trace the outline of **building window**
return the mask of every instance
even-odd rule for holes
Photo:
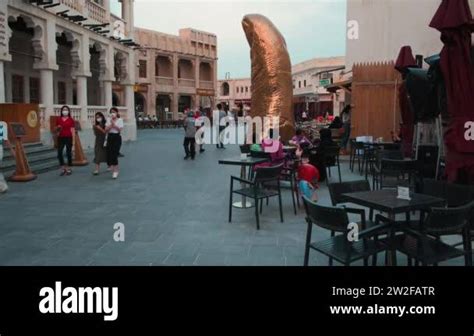
[[[30,87],[30,103],[37,104],[41,103],[40,102],[40,80],[37,78],[32,77],[29,79]]]
[[[66,83],[61,81],[59,82],[58,83],[58,104],[65,105],[66,103]]]
[[[301,88],[301,81],[299,81],[298,84],[298,88]]]
[[[24,80],[23,76],[16,75],[12,75],[12,102],[15,103],[24,103],[24,84],[23,80]]]
[[[306,80],[304,80],[304,87],[308,86],[307,85]]]
[[[139,63],[139,77],[142,78],[147,78],[147,64],[146,60],[140,60]]]
[[[248,93],[248,87],[245,87],[245,92]]]
[[[239,87],[236,87],[236,92],[239,93]]]

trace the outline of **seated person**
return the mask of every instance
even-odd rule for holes
[[[318,184],[320,176],[318,169],[313,165],[309,163],[308,155],[305,152],[302,156],[302,163],[299,165],[297,173],[298,179],[298,185],[301,196],[305,196],[312,201],[318,201],[317,195],[315,190],[319,188]]]
[[[270,129],[268,138],[263,139],[261,146],[263,151],[270,154],[270,161],[255,165],[255,169],[262,167],[266,167],[273,166],[283,163],[285,160],[285,154],[283,149],[283,145],[279,139],[275,140],[273,138],[273,129]]]
[[[284,151],[283,149],[283,145],[279,139],[275,140],[273,138],[274,132],[273,134],[273,129],[269,129],[269,137],[264,139],[263,140],[261,145],[264,152],[269,153],[270,153],[272,166],[273,165],[277,165],[283,162],[285,157]]]
[[[297,146],[301,145],[303,143],[310,143],[310,142],[306,137],[303,130],[301,129],[296,129],[296,131],[295,135],[289,142],[290,145]]]
[[[314,165],[319,170],[320,174],[320,181],[324,181],[326,178],[326,166],[328,163],[332,165],[335,163],[335,159],[331,160],[331,162],[325,162],[324,157],[324,152],[326,148],[335,146],[338,144],[332,140],[332,133],[330,129],[324,128],[326,129],[321,129],[320,134],[320,140],[316,144],[314,149],[310,151],[309,159],[312,165]]]
[[[343,127],[343,124],[340,118],[340,117],[336,116],[329,126],[329,129],[339,129]]]

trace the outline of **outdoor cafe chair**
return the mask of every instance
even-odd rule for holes
[[[423,179],[420,192],[424,194],[431,195],[445,199],[448,208],[463,206],[474,200],[474,186],[450,183],[443,181],[432,179]],[[469,227],[471,239],[474,238],[474,211],[469,218]],[[453,245],[455,247],[463,245],[466,243],[464,239],[462,241]],[[440,239],[440,235],[434,235],[435,239]]]
[[[367,191],[371,191],[370,183],[366,180],[360,180],[358,181],[353,181],[337,183],[330,183],[328,187],[329,189],[331,201],[333,206],[337,206],[342,204],[347,203],[347,201],[342,194],[357,192]],[[373,221],[373,209],[370,210],[369,219]]]
[[[354,172],[355,162],[357,160],[359,172],[362,172],[361,164],[362,158],[363,160],[364,151],[365,147],[363,142],[356,141],[356,139],[351,139],[350,141],[351,145],[350,164],[350,168],[352,172]]]
[[[329,146],[324,148],[321,154],[323,157],[325,167],[327,171],[327,175],[326,180],[327,184],[329,184],[329,179],[331,176],[331,167],[337,167],[338,171],[339,178],[339,182],[343,182],[342,181],[339,156],[340,154],[340,148],[337,144],[333,146]]]
[[[381,159],[380,164],[380,168],[376,168],[374,171],[374,186],[379,189],[390,188],[396,188],[397,186],[414,187],[418,170],[418,164],[416,160]]]
[[[417,230],[408,227],[402,228],[404,234],[396,236],[394,240],[394,245],[395,249],[404,254],[410,259],[414,259],[417,263],[420,262],[423,266],[430,265],[436,265],[440,262],[463,256],[465,257],[465,262],[467,266],[472,266],[472,245],[471,238],[470,221],[474,207],[474,201],[465,205],[453,208],[439,207],[431,208],[427,217],[422,226]],[[463,239],[463,248],[459,249],[444,242],[440,239],[431,237],[435,236],[439,237],[454,234],[461,234]]]
[[[404,159],[403,154],[400,150],[382,150],[380,149],[375,151],[374,160],[369,162],[369,168],[366,173],[366,179],[368,179],[368,173],[369,169],[372,176],[372,180],[374,189],[378,186],[379,178],[381,171],[381,162],[385,159],[400,160],[400,161]]]
[[[303,198],[306,214],[307,230],[305,247],[304,266],[308,266],[310,249],[312,249],[347,266],[358,260],[364,260],[364,265],[368,266],[368,258],[371,257],[376,261],[376,255],[381,252],[387,249],[386,242],[377,240],[380,233],[387,230],[391,225],[387,223],[379,224],[377,216],[376,221],[377,225],[367,229],[360,231],[357,240],[348,239],[349,231],[349,220],[348,213],[360,214],[364,229],[365,227],[365,211],[361,209],[342,208],[321,206],[304,197]],[[312,233],[313,225],[332,231],[337,232],[342,234],[332,236],[328,239],[316,242],[312,242]],[[375,267],[376,262],[372,263]]]
[[[264,199],[268,199],[272,197],[278,197],[280,217],[281,222],[284,222],[283,215],[280,183],[281,172],[284,164],[270,167],[261,167],[256,169],[252,180],[243,179],[239,177],[231,176],[229,208],[229,222],[232,222],[233,194],[237,194],[254,200],[255,206],[254,204],[256,220],[257,230],[260,230],[259,207],[260,204],[260,213],[262,210],[262,204]],[[234,189],[234,182],[238,182],[242,185],[241,189]],[[270,188],[264,185],[268,183],[277,183]]]

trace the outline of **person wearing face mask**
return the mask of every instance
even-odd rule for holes
[[[70,107],[64,105],[61,109],[61,116],[57,120],[56,126],[56,130],[58,133],[58,159],[62,170],[60,174],[61,176],[68,175],[72,174],[71,166],[72,168],[72,151],[74,139],[75,129],[75,123],[71,115]],[[65,147],[66,149],[67,165],[65,165],[63,154]]]
[[[107,154],[107,163],[110,168],[112,172],[112,178],[117,179],[119,172],[118,160],[119,152],[121,144],[121,132],[124,126],[123,121],[120,117],[118,110],[115,106],[110,109],[110,119],[108,119],[105,126],[105,130],[107,134],[107,144],[106,148]]]
[[[95,122],[93,126],[93,130],[95,135],[95,141],[94,154],[95,152],[94,162],[96,166],[93,174],[98,176],[100,169],[100,163],[107,163],[107,154],[105,146],[106,134],[106,121],[105,116],[100,112],[95,113]]]

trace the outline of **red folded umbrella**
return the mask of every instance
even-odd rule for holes
[[[395,69],[402,73],[408,68],[411,67],[417,67],[417,64],[412,52],[412,50],[410,46],[403,46],[400,51],[397,59],[395,65]]]
[[[465,130],[464,126],[467,121],[474,121],[474,66],[471,56],[471,35],[474,28],[474,23],[471,11],[467,0],[443,0],[429,26],[441,31],[441,39],[444,45],[440,55],[440,64],[446,87],[448,106],[448,112],[451,117],[449,128],[446,133],[445,140],[448,151],[446,161],[446,172],[450,181],[456,181],[461,170],[464,170],[463,174],[469,180],[474,180],[474,142],[464,139]]]
[[[400,85],[398,89],[399,106],[403,123],[401,127],[402,148],[405,156],[411,156],[414,131],[414,115],[409,102],[405,80]],[[402,46],[395,64],[395,69],[404,74],[409,67],[418,67],[410,46]]]

